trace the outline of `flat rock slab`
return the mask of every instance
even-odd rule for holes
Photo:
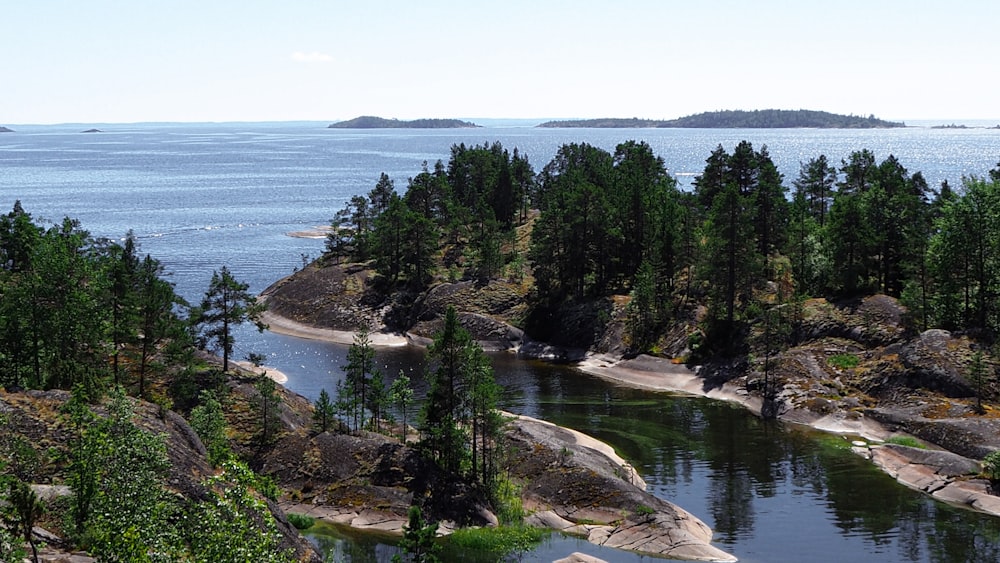
[[[980,462],[946,451],[925,450],[892,444],[870,448],[871,461],[904,485],[929,494],[941,501],[995,515],[1000,516],[1000,498],[992,494],[986,480],[971,478],[980,472]]]

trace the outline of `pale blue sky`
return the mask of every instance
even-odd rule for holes
[[[0,124],[81,122],[341,120],[365,114],[399,118],[566,118],[621,117],[670,118],[719,109],[811,109],[897,120],[999,118],[1000,44],[995,31],[1000,15],[998,0],[840,0],[832,3],[807,0],[644,0],[586,1],[506,0],[502,2],[350,0],[276,1],[0,0]]]

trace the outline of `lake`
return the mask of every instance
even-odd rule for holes
[[[181,296],[198,303],[214,270],[226,266],[257,293],[322,252],[323,240],[289,237],[287,233],[326,224],[351,196],[369,191],[384,171],[402,191],[424,162],[447,161],[451,145],[500,142],[527,155],[538,172],[564,143],[585,142],[612,151],[617,143],[633,139],[647,141],[685,188],[719,143],[730,151],[742,139],[767,147],[789,187],[798,174],[799,164],[824,153],[835,164],[855,150],[870,149],[879,162],[894,154],[911,173],[921,171],[934,189],[944,180],[958,188],[963,175],[984,175],[1000,161],[1000,131],[991,129],[791,130],[624,130],[506,127],[454,130],[329,130],[324,123],[269,123],[10,126],[17,131],[0,136],[0,211],[7,212],[18,198],[31,215],[53,221],[72,216],[94,235],[119,239],[132,229],[143,252],[162,260]],[[579,429],[609,442],[641,472],[654,493],[693,512],[716,531],[716,545],[745,561],[1000,561],[1000,520],[944,505],[902,487],[848,450],[844,439],[781,424],[767,424],[736,407],[712,401],[619,388],[567,368],[494,355],[497,377],[504,387],[504,408]],[[346,347],[243,329],[237,337],[238,357],[254,351],[289,376],[288,387],[310,398],[335,385],[345,361]],[[651,558],[597,548],[579,540],[556,536],[523,560],[548,561],[579,549],[611,561],[647,561]],[[388,550],[377,537],[324,538],[340,561],[385,560]],[[421,354],[413,350],[389,350],[378,355],[387,376],[406,370],[419,379]],[[92,126],[104,132],[82,134]]]

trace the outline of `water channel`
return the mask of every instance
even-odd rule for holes
[[[496,378],[503,387],[503,408],[583,431],[608,443],[637,468],[654,494],[677,504],[704,520],[715,532],[715,545],[746,562],[819,561],[994,562],[1000,560],[1000,519],[941,503],[904,487],[850,450],[848,437],[830,435],[796,425],[763,422],[737,405],[708,399],[625,388],[568,367],[518,359],[511,354],[493,354]],[[274,358],[294,359],[276,367],[289,375],[288,387],[314,399],[322,387],[333,388],[345,361],[346,347],[269,334],[268,345],[279,349]],[[336,528],[326,528],[312,536],[333,561],[379,562],[391,559],[393,539]],[[611,562],[657,561],[661,559],[591,545],[582,539],[554,534],[534,551],[524,555],[521,561],[550,561],[580,550]],[[379,349],[377,359],[389,377],[405,370],[420,386],[423,361],[421,349]],[[454,559],[473,560],[471,554],[452,555]]]

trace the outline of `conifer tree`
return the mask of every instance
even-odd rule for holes
[[[229,362],[235,343],[233,332],[236,326],[249,321],[254,323],[260,332],[267,328],[261,317],[266,307],[255,299],[249,292],[249,285],[235,279],[227,267],[223,266],[221,271],[214,271],[210,283],[200,307],[195,316],[195,321],[201,332],[199,343],[203,348],[208,345],[213,345],[223,353],[223,372],[228,371]]]

